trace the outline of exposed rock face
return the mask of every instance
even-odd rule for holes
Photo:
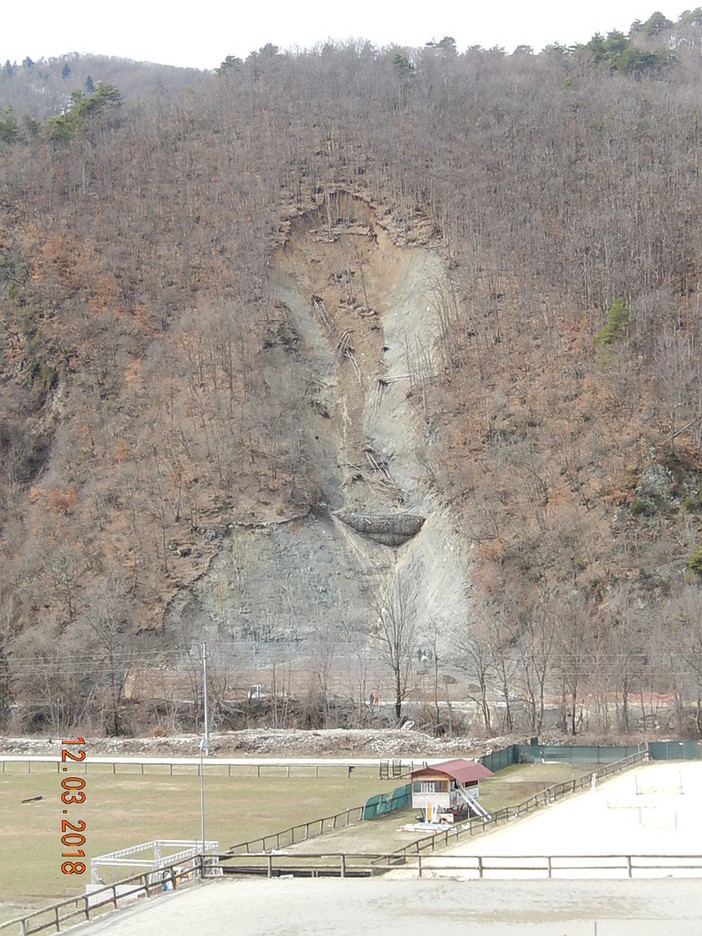
[[[293,221],[285,246],[278,251],[273,277],[273,301],[286,310],[286,321],[296,337],[294,353],[281,346],[272,348],[265,378],[271,387],[290,380],[300,388],[309,418],[300,428],[306,434],[314,464],[304,470],[316,472],[318,496],[308,516],[289,523],[231,530],[207,573],[172,603],[165,626],[186,627],[201,635],[276,640],[314,635],[328,621],[343,621],[344,629],[363,634],[377,626],[377,603],[400,580],[404,588],[406,612],[414,618],[416,638],[464,625],[469,615],[467,592],[470,551],[466,538],[458,533],[450,509],[440,503],[424,464],[431,460],[432,432],[423,407],[423,386],[433,379],[433,350],[439,326],[431,301],[444,273],[439,255],[426,248],[398,248],[366,204],[344,196],[334,207],[339,213],[329,228],[327,210]]]
[[[336,516],[348,526],[378,543],[389,546],[396,547],[404,544],[421,530],[426,518],[409,513],[397,514],[384,514],[372,516],[361,514],[348,510],[336,511]]]
[[[368,604],[378,577],[389,574],[395,557],[385,547],[361,539],[359,549],[349,549],[348,540],[354,535],[327,513],[319,513],[290,523],[254,528],[236,527],[223,542],[207,573],[171,604],[167,626],[176,629],[182,620],[195,622],[202,637],[254,640],[259,642],[307,638],[327,623],[340,624],[350,632],[367,629],[369,622]]]

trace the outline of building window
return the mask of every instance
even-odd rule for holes
[[[435,780],[433,781],[415,781],[413,787],[414,793],[431,794],[447,791],[447,781]]]

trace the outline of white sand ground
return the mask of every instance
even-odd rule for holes
[[[702,882],[680,880],[628,881],[543,881],[365,880],[232,880],[165,895],[138,907],[118,911],[102,921],[79,928],[74,932],[94,936],[230,936],[364,936],[370,934],[393,936],[629,936],[699,936],[702,931]]]
[[[462,856],[650,856],[650,860],[635,862],[634,876],[702,876],[702,762],[651,763],[608,781],[587,792],[533,813],[528,817],[514,820],[490,833],[470,839],[434,859],[427,859],[427,874],[432,865],[436,868],[457,863],[456,859]],[[612,862],[612,871],[560,870],[557,877],[628,876],[628,869],[623,862]],[[686,862],[687,868],[679,871],[665,856],[697,856],[699,860]],[[492,877],[536,876],[525,873],[494,871]],[[669,865],[657,871],[644,865]],[[453,877],[461,873],[454,870],[449,872]],[[528,861],[514,862],[524,867]],[[688,866],[698,864],[697,872]]]
[[[467,880],[454,870],[434,879],[310,880],[229,880],[164,895],[146,904],[119,911],[96,923],[79,927],[76,932],[109,936],[150,936],[166,932],[170,936],[213,936],[235,933],[239,936],[352,936],[381,933],[385,936],[449,936],[477,932],[482,936],[694,936],[702,935],[702,880],[673,878],[645,880]],[[455,863],[464,855],[604,854],[693,855],[702,852],[702,762],[649,765],[467,843],[448,856]]]

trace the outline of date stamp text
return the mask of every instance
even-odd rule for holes
[[[71,821],[66,818],[62,819],[61,829],[62,833],[61,844],[64,849],[60,856],[65,859],[85,858],[84,848],[86,840],[85,836],[86,824],[82,819],[74,819],[71,811]],[[69,807],[85,803],[86,797],[84,790],[86,783],[84,778],[67,776],[61,780],[61,801],[64,807],[61,811],[65,817],[69,815]],[[83,738],[62,740],[61,760],[63,773],[68,773],[74,762],[82,762],[85,758],[85,750],[79,746],[86,745]],[[60,865],[63,874],[83,874],[87,868],[83,861],[66,860]]]

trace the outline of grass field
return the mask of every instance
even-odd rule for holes
[[[535,763],[523,765],[516,765],[501,770],[490,780],[481,782],[481,803],[490,812],[524,802],[549,786],[579,778],[599,769],[597,765],[581,765],[558,763]]]
[[[85,803],[65,805],[61,800],[61,778],[55,764],[33,764],[29,774],[25,763],[6,764],[0,779],[0,858],[0,923],[28,909],[83,892],[89,876],[91,857],[153,839],[200,839],[200,783],[196,767],[178,767],[171,777],[168,767],[149,766],[144,776],[138,766],[120,766],[115,776],[109,765],[90,765],[88,775],[79,764],[68,775],[85,779]],[[205,772],[206,839],[216,839],[224,852],[230,845],[363,804],[373,793],[386,792],[407,781],[378,779],[376,768],[358,767],[349,778],[344,767],[319,767],[294,767],[289,778],[285,768],[267,767],[259,779],[254,768],[235,770],[230,778],[225,767],[210,763]],[[489,811],[523,801],[544,787],[588,772],[587,768],[553,764],[539,764],[509,768],[481,784],[481,800]],[[308,851],[386,852],[409,842],[408,834],[398,832],[398,827],[412,817],[410,811],[337,831],[309,843]],[[85,875],[61,873],[62,860],[61,828],[62,820],[85,822]],[[22,803],[26,799],[41,796],[40,800]]]
[[[120,767],[115,776],[109,766],[90,765],[87,778],[81,766],[71,770],[70,775],[86,779],[84,804],[62,804],[61,777],[53,764],[32,764],[30,775],[25,764],[7,764],[0,778],[0,869],[0,921],[17,915],[16,908],[35,907],[82,892],[89,877],[89,858],[152,839],[200,839],[200,781],[195,767],[182,767],[171,777],[167,768],[150,767],[143,777],[137,767]],[[288,779],[285,769],[267,768],[260,780],[253,770],[236,772],[230,779],[223,768],[205,769],[206,838],[217,840],[222,850],[243,840],[363,804],[371,794],[392,790],[399,781],[378,780],[377,769],[357,768],[349,779],[344,768],[321,767],[316,778],[313,769],[296,768]],[[73,823],[85,822],[86,873],[66,875],[61,872],[62,856],[61,825],[64,818]],[[22,800],[38,795],[43,799],[22,804]]]

